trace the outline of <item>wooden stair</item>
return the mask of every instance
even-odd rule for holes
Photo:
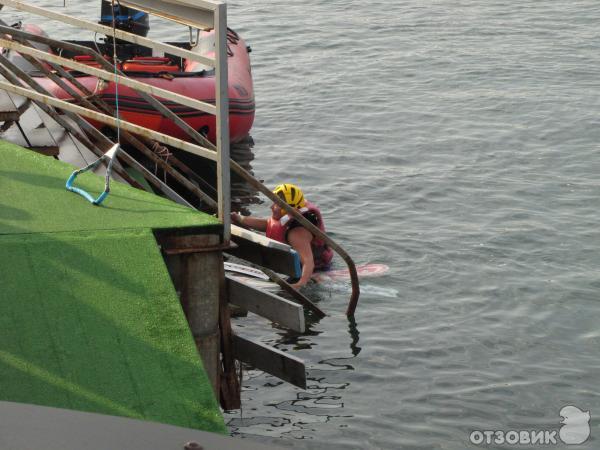
[[[15,95],[11,95],[4,91],[0,91],[0,122],[14,121],[18,120],[23,112],[28,108],[31,102],[28,98]]]
[[[49,156],[68,163],[79,168],[84,167],[98,159],[98,155],[93,152],[36,105],[26,98],[0,90],[0,122],[4,122],[0,128],[0,138],[44,155]],[[104,175],[106,171],[105,165],[100,165],[94,172],[99,175]],[[83,131],[67,117],[63,116],[64,120],[68,122],[83,135]],[[123,182],[123,178],[114,172],[112,174],[113,179]]]

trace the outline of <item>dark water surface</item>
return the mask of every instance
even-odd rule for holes
[[[561,407],[571,404],[591,413],[592,436],[586,444],[570,448],[598,448],[600,409],[600,256],[599,252],[600,170],[600,4],[596,1],[537,0],[331,1],[242,0],[229,3],[229,22],[252,47],[257,113],[253,136],[256,142],[255,172],[270,186],[285,181],[300,183],[308,197],[322,207],[329,230],[359,263],[385,263],[392,268],[386,276],[363,281],[359,307],[353,323],[343,316],[350,290],[344,282],[310,289],[330,315],[299,336],[257,318],[240,320],[238,331],[306,360],[309,389],[301,391],[259,371],[245,372],[243,410],[225,414],[232,434],[298,448],[467,449],[471,430],[558,430]],[[87,18],[96,17],[96,2],[69,2],[68,10]],[[172,39],[171,29],[157,24],[153,36]],[[254,212],[268,213],[265,205]]]

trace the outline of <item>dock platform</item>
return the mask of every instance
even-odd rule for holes
[[[0,141],[0,334],[0,400],[25,403],[128,417],[214,432],[227,433],[211,384],[198,355],[193,337],[154,235],[155,230],[180,228],[193,229],[195,234],[219,234],[222,225],[213,217],[117,182],[111,183],[111,194],[103,206],[97,207],[65,189],[65,182],[73,169],[69,164]],[[103,190],[103,178],[84,173],[77,181],[83,188],[95,194]]]

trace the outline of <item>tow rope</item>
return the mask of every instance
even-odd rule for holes
[[[117,141],[109,150],[96,161],[81,169],[75,171],[71,174],[66,183],[66,189],[82,196],[95,205],[100,205],[110,193],[110,179],[112,172],[113,163],[120,148],[120,125],[119,102],[119,94],[118,63],[116,45],[116,33],[115,0],[111,0],[112,6],[113,54],[113,62],[115,77],[115,101],[116,107],[115,111],[116,117]],[[83,189],[73,186],[73,184],[78,175],[87,171],[96,169],[105,159],[107,162],[104,191],[96,198]]]

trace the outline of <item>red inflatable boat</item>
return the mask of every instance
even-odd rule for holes
[[[173,55],[153,56],[150,49],[117,40],[117,45],[120,69],[129,77],[160,88],[211,104],[215,104],[215,79],[214,70],[194,61],[184,59]],[[228,84],[230,124],[230,141],[235,143],[247,136],[253,124],[255,108],[249,53],[249,49],[239,35],[228,29]],[[185,140],[189,140],[189,136],[171,121],[166,119],[149,104],[142,99],[133,89],[120,85],[118,89],[118,106],[122,119]],[[194,128],[215,142],[215,116],[171,101],[163,100],[163,104]],[[115,82],[103,82],[97,78],[80,72],[70,72],[90,91],[115,108],[116,93]],[[193,49],[204,56],[214,57],[214,32],[201,32],[198,46]],[[38,82],[55,97],[66,100],[71,100],[71,96],[48,78],[32,73]],[[71,41],[100,51],[105,54],[108,60],[112,60],[112,41],[101,43],[82,41]],[[87,55],[69,54],[63,51],[61,56],[71,58],[78,62],[98,68],[97,62]],[[24,25],[23,30],[38,34],[43,32],[36,25]],[[171,43],[171,44],[190,49],[189,44]],[[93,124],[99,128],[104,125],[97,123]]]

